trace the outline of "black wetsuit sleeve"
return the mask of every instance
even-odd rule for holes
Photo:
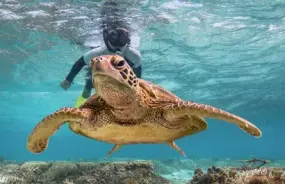
[[[142,71],[141,70],[141,64],[139,67],[135,68],[134,67],[134,72],[138,78],[141,78]]]
[[[83,67],[83,66],[87,65],[86,64],[84,60],[83,56],[81,57],[75,62],[70,71],[67,77],[66,78],[67,81],[72,82],[75,77]]]

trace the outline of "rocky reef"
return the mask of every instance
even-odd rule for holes
[[[14,163],[4,164],[0,165],[0,183],[7,184],[78,184],[96,184],[94,183],[103,184],[170,184],[171,182],[161,176],[157,175],[154,171],[152,162],[144,161],[120,162],[42,162],[36,161],[38,162],[27,162],[20,164]]]
[[[273,168],[271,167],[254,169],[250,170],[243,170],[239,168],[218,168],[214,166],[210,168],[209,167],[206,173],[203,172],[202,169],[196,169],[194,173],[194,177],[186,184],[285,184],[285,169],[281,168]]]
[[[241,165],[236,160],[224,159],[178,159],[156,160],[151,161],[131,159],[118,159],[98,160],[89,160],[52,161],[48,162],[38,161],[32,161],[20,163],[7,160],[0,157],[0,184],[90,184],[285,184],[285,161],[277,161],[271,162],[254,158],[251,160],[242,161]]]

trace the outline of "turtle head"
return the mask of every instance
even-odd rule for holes
[[[136,95],[138,80],[131,68],[123,57],[119,55],[102,55],[92,59],[90,64],[92,69],[92,77],[93,85],[95,89],[97,94],[103,98],[109,105],[120,108],[124,108],[124,106],[128,106],[134,102]]]

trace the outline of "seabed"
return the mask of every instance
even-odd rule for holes
[[[75,161],[71,160],[67,161],[52,161],[48,162],[40,161],[31,161],[20,163],[2,159],[0,163],[0,184],[285,184],[285,160],[273,161],[269,161],[258,159],[254,157],[249,160],[213,159],[179,159],[157,160],[110,159],[99,161],[100,160],[86,161]]]

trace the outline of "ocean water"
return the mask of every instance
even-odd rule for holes
[[[190,158],[230,158],[234,159],[247,158],[251,155],[272,160],[284,159],[285,151],[284,143],[285,137],[284,111],[285,107],[285,5],[284,1],[252,0],[231,1],[217,0],[205,1],[191,0],[162,1],[134,0],[122,2],[121,7],[132,29],[132,45],[141,51],[143,72],[142,78],[158,84],[184,99],[207,104],[224,109],[247,119],[260,128],[263,133],[262,137],[258,139],[248,135],[234,125],[220,120],[207,119],[209,127],[207,131],[175,141]],[[88,50],[88,46],[97,46],[103,43],[101,38],[99,11],[102,1],[79,1],[65,0],[51,1],[13,0],[0,0],[0,136],[0,156],[8,159],[20,161],[39,160],[102,159],[113,145],[82,137],[73,133],[64,125],[50,140],[48,148],[45,152],[36,155],[29,152],[26,148],[27,137],[37,123],[45,116],[62,107],[73,106],[84,85],[84,69],[77,75],[71,88],[67,91],[62,90],[59,85],[68,73],[74,62]],[[183,158],[179,153],[166,145],[141,144],[139,145],[128,145],[115,152],[111,157],[116,158],[155,159]]]

